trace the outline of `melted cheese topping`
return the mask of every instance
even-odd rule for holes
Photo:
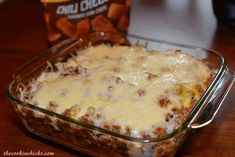
[[[162,53],[158,52],[148,52],[145,48],[137,46],[128,47],[124,46],[109,46],[101,45],[94,47],[90,47],[84,50],[76,57],[64,63],[57,63],[57,71],[53,72],[43,72],[35,81],[37,88],[33,93],[30,102],[44,108],[48,108],[48,104],[52,102],[58,105],[54,112],[61,113],[75,105],[77,108],[76,112],[71,118],[78,119],[86,114],[89,107],[93,107],[96,113],[101,113],[104,123],[119,125],[123,131],[126,127],[131,128],[131,133],[133,136],[140,137],[142,132],[146,132],[151,135],[154,128],[159,127],[166,128],[169,133],[175,124],[166,121],[166,114],[174,108],[186,107],[192,105],[191,97],[187,97],[187,90],[193,90],[197,84],[202,85],[209,77],[211,72],[209,68],[200,61],[182,53],[175,51]],[[79,67],[86,68],[85,72],[73,75],[61,75],[63,70],[69,67]],[[168,97],[170,103],[166,108],[158,104],[163,95]],[[101,125],[100,121],[94,118],[95,125]],[[186,92],[175,92],[183,87]],[[200,94],[194,94],[197,100],[200,98]]]

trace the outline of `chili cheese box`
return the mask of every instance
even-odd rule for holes
[[[109,32],[122,35],[122,36],[126,34],[128,30],[131,2],[130,0],[40,0],[44,7],[44,14],[48,35],[48,40],[52,45],[58,42],[67,38],[79,37],[83,37],[89,35],[93,33],[105,32]]]

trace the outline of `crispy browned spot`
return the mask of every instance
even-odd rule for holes
[[[160,128],[162,127],[157,127],[154,131],[154,133],[158,135],[159,136],[161,136],[167,134],[166,129]]]
[[[162,107],[167,107],[167,106],[170,101],[166,96],[161,96],[160,100],[159,101],[159,105]]]
[[[147,92],[143,89],[139,89],[141,90],[138,90],[138,95],[140,96],[144,96],[146,93]]]
[[[120,67],[114,67],[113,70],[115,72],[120,72]]]
[[[170,120],[171,119],[174,117],[173,114],[169,113],[167,113],[165,119],[168,123]]]
[[[149,80],[153,80],[153,79],[157,78],[157,75],[149,72],[146,72],[147,75],[148,73],[148,78]]]
[[[114,81],[116,83],[122,83],[123,81],[120,77],[116,76],[111,76],[110,79],[110,81]]]
[[[114,131],[120,133],[121,127],[117,125],[112,125],[112,131]]]

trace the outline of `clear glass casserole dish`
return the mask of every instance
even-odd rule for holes
[[[195,129],[203,127],[207,125],[213,120],[221,105],[233,84],[234,80],[234,73],[230,70],[229,70],[223,57],[220,53],[213,51],[195,47],[143,38],[136,36],[130,35],[125,39],[115,35],[106,33],[96,33],[86,38],[78,38],[66,40],[56,45],[45,52],[34,58],[16,70],[13,76],[13,80],[9,86],[7,93],[10,100],[14,108],[18,114],[24,126],[32,133],[44,138],[76,150],[83,152],[92,156],[97,156],[108,157],[111,153],[113,157],[119,157],[123,156],[128,157],[132,157],[169,156],[174,156],[192,129]],[[109,130],[76,120],[70,118],[25,102],[20,100],[19,95],[19,86],[28,82],[40,74],[46,67],[48,60],[52,64],[66,59],[79,50],[83,49],[90,44],[96,45],[101,43],[128,45],[132,45],[137,43],[144,46],[149,50],[154,50],[165,51],[171,49],[176,50],[180,49],[183,53],[187,53],[195,58],[202,59],[206,59],[209,63],[217,72],[210,84],[200,99],[193,108],[182,125],[171,133],[164,136],[153,138],[148,137],[144,138],[138,138],[120,134]]]

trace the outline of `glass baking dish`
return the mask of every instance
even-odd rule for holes
[[[10,84],[8,89],[7,94],[14,108],[18,114],[24,126],[32,133],[44,138],[68,147],[93,156],[109,157],[111,153],[113,157],[150,157],[154,156],[163,157],[169,157],[174,156],[192,129],[195,129],[203,127],[207,125],[213,120],[221,105],[233,84],[234,80],[234,73],[230,70],[229,70],[223,57],[220,53],[210,50],[195,47],[155,40],[130,35],[126,38],[103,32],[93,34],[85,38],[77,38],[65,40],[46,51],[35,57],[16,70],[13,76],[13,80]],[[187,118],[181,126],[173,132],[162,137],[152,138],[136,138],[125,135],[123,135],[76,120],[67,117],[44,109],[34,105],[24,102],[19,99],[19,86],[28,82],[38,75],[46,68],[48,60],[53,64],[59,61],[63,61],[74,53],[84,48],[90,44],[96,45],[101,43],[128,45],[137,44],[143,45],[150,50],[158,50],[163,51],[180,49],[181,51],[199,59],[204,59],[208,61],[211,67],[217,71],[216,74],[208,87],[200,99],[189,114]]]

